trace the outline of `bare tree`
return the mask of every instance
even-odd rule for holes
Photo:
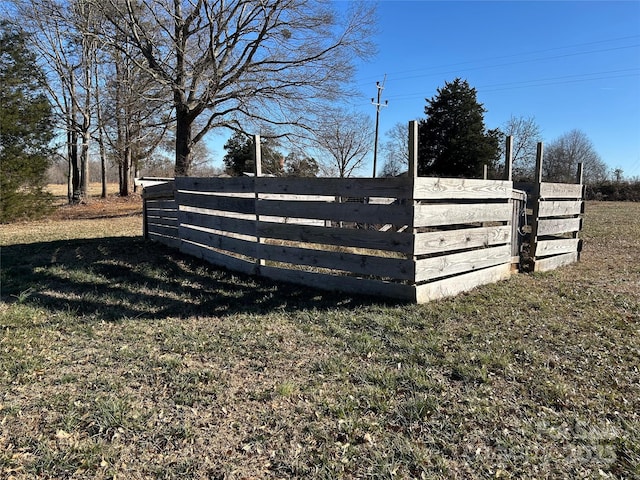
[[[313,0],[179,0],[92,0],[99,6],[126,42],[120,44],[109,30],[103,32],[104,38],[126,54],[126,45],[132,46],[145,58],[143,63],[137,54],[132,57],[140,68],[146,68],[158,82],[171,90],[176,123],[176,175],[189,175],[192,149],[212,128],[226,127],[236,131],[259,131],[253,124],[266,123],[275,128],[286,125],[309,126],[312,114],[319,111],[318,102],[335,100],[348,93],[345,86],[352,76],[354,59],[367,57],[372,53],[371,30],[374,23],[374,7],[369,2],[349,2],[349,8],[338,9],[334,3]]]
[[[73,203],[86,199],[89,185],[88,167],[92,128],[93,76],[93,61],[97,44],[88,31],[95,22],[95,16],[84,2],[68,2],[59,3],[54,0],[14,0],[14,4],[24,26],[30,33],[47,73],[49,95],[55,108],[58,121],[66,135],[66,148],[69,167],[69,201]]]
[[[367,155],[373,147],[374,135],[372,121],[366,114],[341,110],[328,111],[323,120],[315,131],[311,140],[315,147],[323,153],[328,154],[328,158],[319,155],[320,166],[324,174],[341,177],[350,177],[363,165]]]
[[[512,115],[504,125],[502,129],[505,135],[513,137],[512,156],[513,175],[516,180],[533,180],[535,169],[537,145],[542,139],[540,128],[537,124],[534,117],[516,117]]]
[[[546,147],[543,164],[543,176],[547,181],[566,182],[571,183],[575,181],[578,163],[583,163],[584,183],[592,183],[605,180],[607,176],[607,167],[595,149],[591,141],[584,132],[576,129],[564,134],[552,142]]]
[[[385,160],[383,165],[382,176],[388,177],[391,176],[396,176],[404,172],[408,171],[409,154],[408,131],[406,123],[398,122],[386,133],[387,140],[382,146],[382,150]]]

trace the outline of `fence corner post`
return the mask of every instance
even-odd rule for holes
[[[147,200],[145,197],[144,186],[143,189],[142,195],[143,211],[143,237],[144,241],[149,239],[148,224]]]
[[[416,204],[416,181],[418,177],[418,122],[414,120],[409,122],[408,143],[408,163],[409,161],[408,170],[410,197],[407,203],[411,210],[410,223],[408,230],[412,233],[411,245],[411,253],[407,256],[412,263],[412,284],[414,301],[418,302],[419,298],[418,291],[418,287],[416,281],[417,261],[416,250],[416,241],[417,229],[415,226]]]

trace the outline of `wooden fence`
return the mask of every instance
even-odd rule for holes
[[[407,177],[375,179],[355,178],[271,178],[258,175],[254,177],[220,178],[201,178],[181,177],[167,183],[146,187],[144,193],[145,237],[231,270],[327,289],[400,298],[420,303],[466,291],[480,285],[508,278],[520,258],[513,253],[518,250],[519,224],[514,223],[522,207],[511,180],[490,180],[417,177],[415,166],[417,124],[410,124],[411,169]],[[548,258],[543,252],[568,254],[566,244],[549,245],[545,224],[538,221],[535,226],[539,240],[535,255]],[[547,213],[544,207],[537,210],[541,215]],[[556,220],[554,209],[550,218]]]
[[[582,247],[582,241],[577,237],[582,228],[582,215],[584,211],[584,192],[582,164],[579,164],[576,176],[576,184],[542,182],[542,143],[538,143],[535,182],[531,184],[516,184],[516,188],[523,190],[527,193],[528,201],[527,207],[531,212],[529,226],[530,232],[528,240],[529,250],[526,260],[528,269],[540,272],[551,270],[578,261]]]

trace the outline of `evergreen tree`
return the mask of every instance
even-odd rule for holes
[[[22,217],[31,217],[44,213],[51,202],[51,196],[44,191],[46,180],[46,172],[49,162],[50,149],[49,145],[52,138],[52,119],[51,106],[43,90],[44,76],[37,63],[35,55],[28,47],[26,35],[16,27],[3,20],[0,24],[0,113],[0,222],[6,222]]]
[[[292,177],[317,177],[319,170],[319,166],[317,162],[314,158],[305,155],[292,152],[285,158],[285,175]]]
[[[237,131],[225,144],[224,148],[227,152],[223,159],[226,169],[226,173],[233,176],[239,176],[245,173],[254,173],[253,139],[247,135]],[[283,155],[277,150],[273,140],[266,138],[261,138],[261,151],[262,173],[265,175],[274,175],[278,176],[283,174]]]
[[[482,177],[484,164],[488,165],[493,169],[499,157],[499,144],[500,134],[499,130],[486,131],[484,123],[485,108],[477,100],[476,90],[470,87],[467,81],[458,78],[451,82],[445,82],[444,87],[438,88],[436,96],[428,100],[425,109],[426,118],[419,123],[418,172],[421,176],[473,177]]]

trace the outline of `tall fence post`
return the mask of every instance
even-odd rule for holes
[[[530,256],[532,263],[532,269],[535,269],[535,260],[538,241],[538,228],[540,212],[540,206],[541,198],[540,198],[542,179],[543,157],[543,143],[538,141],[536,155],[535,179],[532,192],[533,199],[532,217],[532,221],[530,239]]]
[[[259,135],[254,135],[253,138],[254,176],[254,189],[256,225],[256,268],[258,275],[260,272],[260,267],[265,266],[265,260],[261,258],[262,254],[261,244],[265,241],[260,237],[260,216],[258,212],[259,193],[258,192],[258,180],[262,175],[261,150],[261,143]]]
[[[417,264],[416,247],[416,240],[417,228],[415,228],[415,215],[416,207],[415,194],[416,180],[418,177],[418,122],[414,120],[409,122],[408,142],[409,154],[408,163],[409,161],[408,169],[410,196],[408,203],[411,209],[411,213],[409,229],[412,233],[412,242],[410,259],[412,260],[413,276],[412,282],[414,290],[415,302],[418,298],[416,279],[416,268]]]
[[[513,163],[512,159],[513,151],[513,136],[506,136],[505,155],[505,168],[503,178],[505,180],[512,181],[513,175],[512,176],[513,168]]]

